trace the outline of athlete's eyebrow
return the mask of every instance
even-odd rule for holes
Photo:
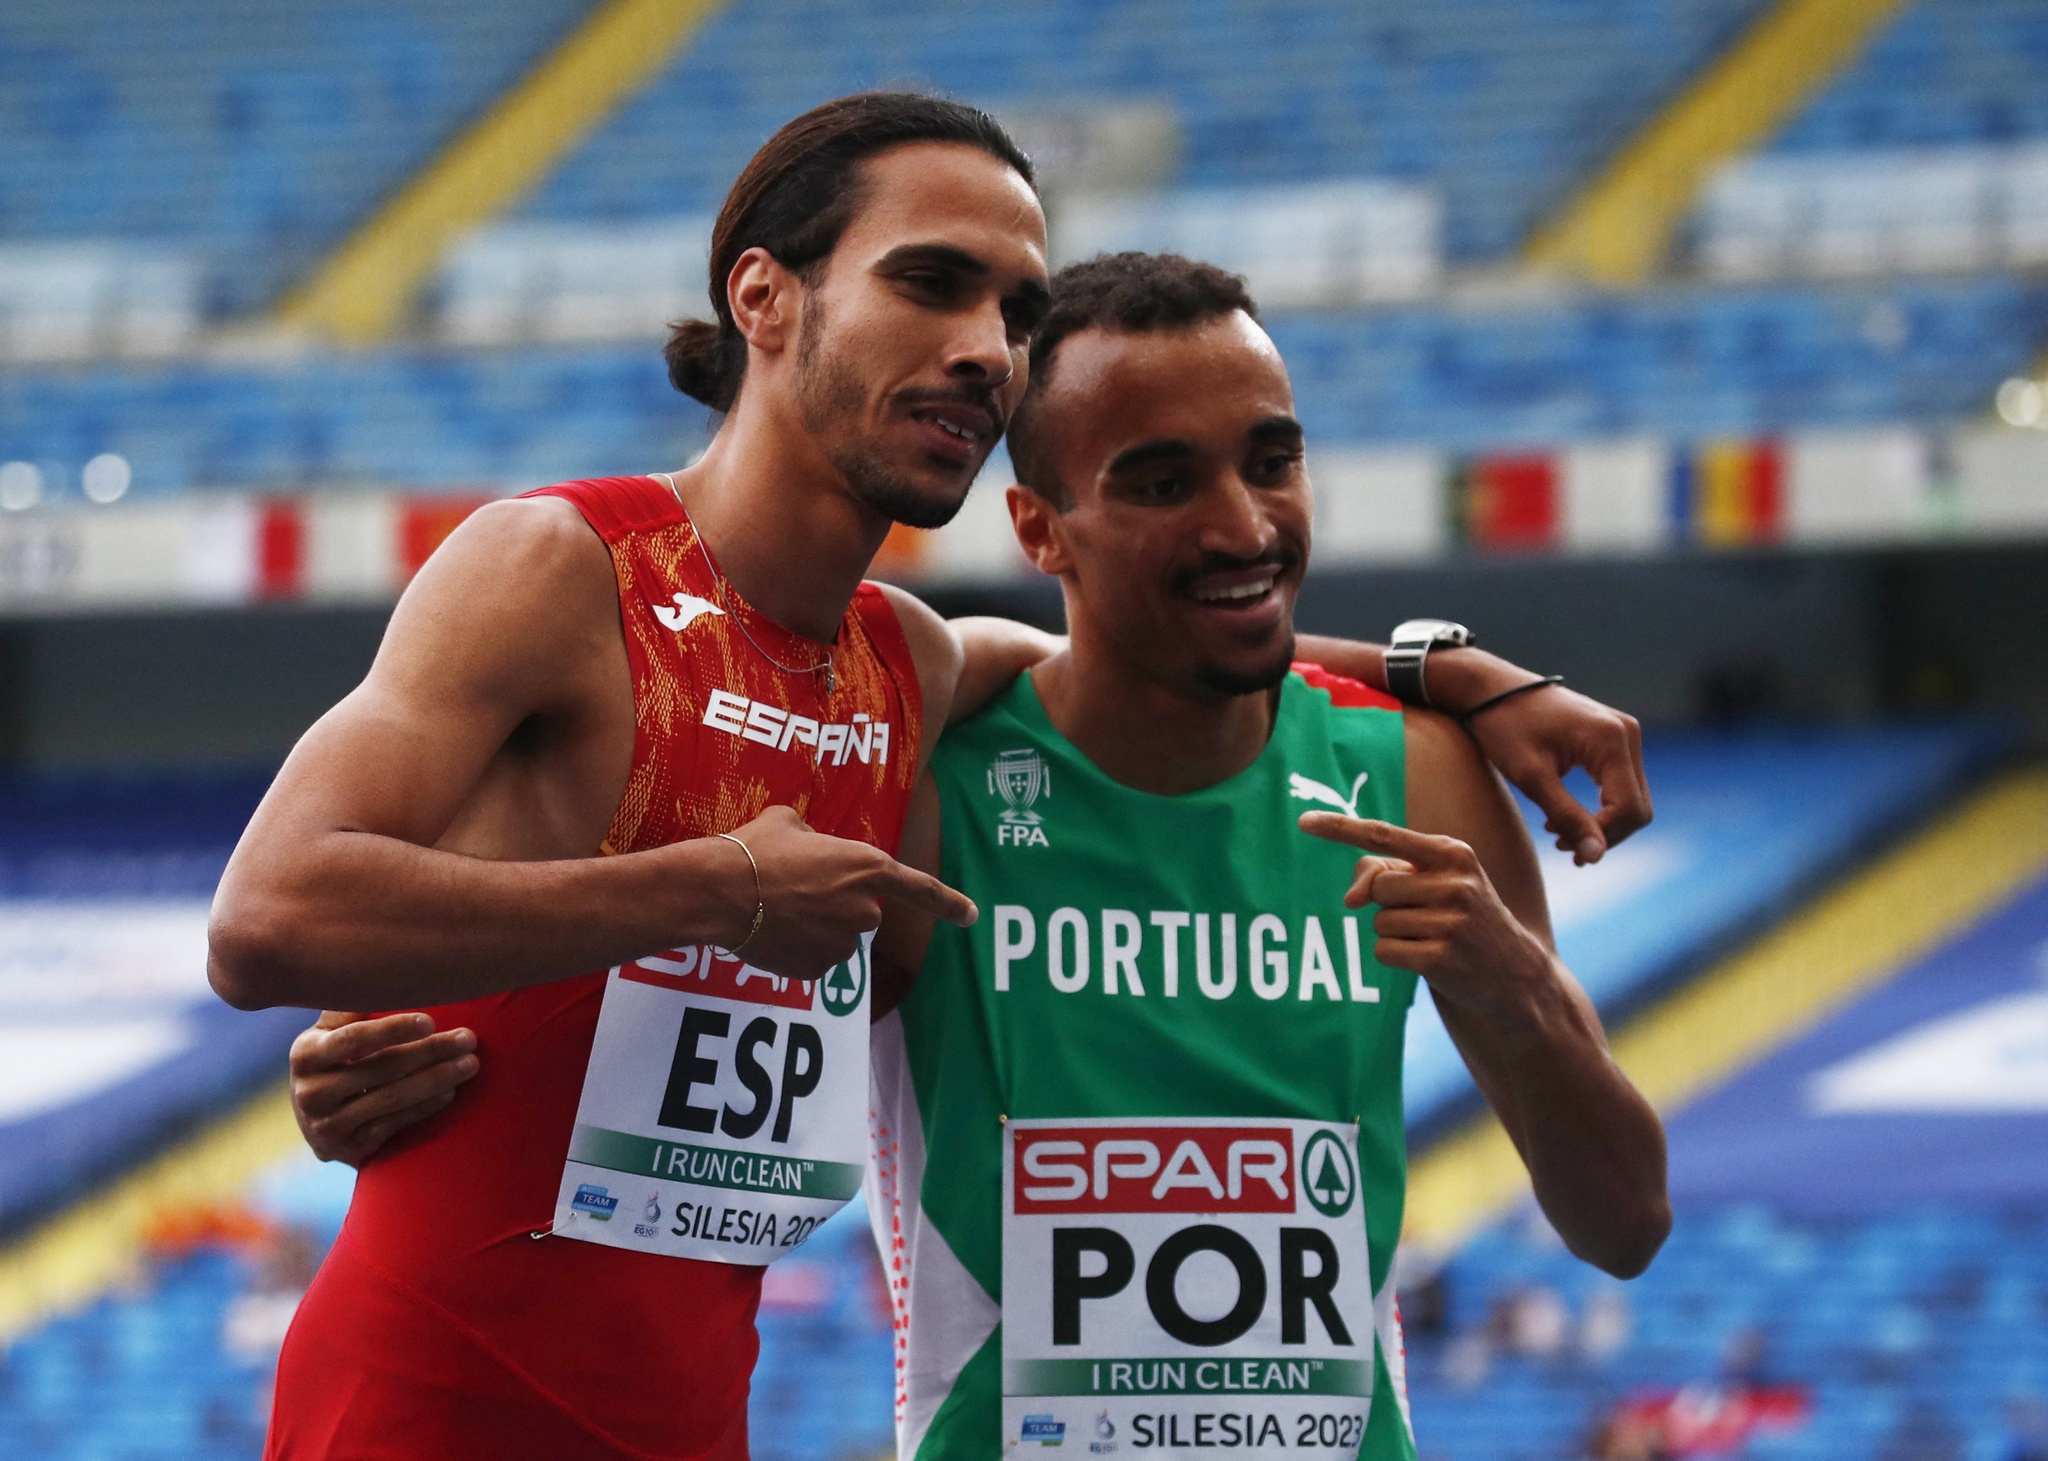
[[[895,271],[913,267],[937,268],[950,272],[978,277],[986,276],[990,271],[989,263],[957,246],[937,243],[903,244],[885,254],[875,267],[882,271]]]
[[[1275,415],[1261,420],[1253,425],[1248,433],[1249,438],[1255,442],[1283,441],[1289,444],[1299,444],[1305,440],[1305,432],[1300,422],[1291,416]]]
[[[885,254],[875,266],[878,272],[893,273],[916,268],[935,269],[967,277],[983,278],[992,272],[989,263],[977,256],[956,246],[938,243],[903,244]],[[1050,293],[1046,282],[1036,278],[1025,278],[1006,296],[1006,300],[1024,306],[1029,328],[1035,328],[1050,306]]]
[[[1130,447],[1121,452],[1107,465],[1106,474],[1115,475],[1164,461],[1184,460],[1197,454],[1192,442],[1176,439],[1158,439]]]

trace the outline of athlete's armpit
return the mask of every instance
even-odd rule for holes
[[[961,643],[948,622],[914,595],[891,584],[881,584],[883,594],[895,612],[918,675],[922,726],[921,744],[917,748],[919,768],[927,765],[939,732],[949,720],[964,660]]]
[[[930,916],[889,900],[870,952],[874,985],[870,1017],[878,1021],[896,1007],[910,994],[923,966],[935,923]],[[941,808],[935,781],[928,770],[922,774],[912,794],[898,855],[900,862],[936,877],[941,875]]]

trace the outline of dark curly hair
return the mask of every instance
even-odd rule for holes
[[[1016,479],[1060,507],[1069,506],[1070,496],[1051,468],[1048,436],[1038,417],[1041,398],[1050,380],[1058,348],[1072,335],[1091,328],[1134,334],[1182,330],[1240,311],[1257,320],[1257,310],[1243,278],[1215,266],[1176,255],[1127,252],[1097,257],[1062,268],[1051,280],[1051,307],[1031,341],[1029,387],[1008,428],[1008,442]]]
[[[976,147],[1009,166],[1035,187],[1032,164],[997,121],[979,109],[939,97],[909,93],[871,92],[846,96],[823,104],[786,123],[753,156],[730,190],[714,227],[709,262],[709,292],[716,320],[675,322],[663,353],[674,388],[720,412],[732,408],[744,376],[747,354],[730,309],[726,283],[740,255],[761,246],[785,267],[814,283],[816,267],[830,255],[861,203],[861,162],[894,146],[920,142],[956,143]]]

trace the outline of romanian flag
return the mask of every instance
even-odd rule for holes
[[[1679,536],[1709,547],[1744,546],[1778,541],[1782,534],[1785,516],[1785,478],[1783,453],[1776,439],[1754,441],[1726,440],[1707,443],[1691,454],[1675,453],[1672,507]]]

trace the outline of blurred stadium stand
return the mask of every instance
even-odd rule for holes
[[[46,243],[117,239],[185,259],[203,281],[196,303],[203,318],[261,307],[372,205],[433,156],[450,131],[492,100],[588,8],[584,0],[513,0],[483,8],[453,0],[327,0],[281,8],[251,0],[205,0],[168,7],[143,0],[97,0],[85,5],[8,6],[0,27],[0,239]],[[16,264],[0,251],[0,276]]]
[[[1404,1294],[1413,1402],[1422,1455],[1470,1461],[1531,1457],[1735,1454],[1755,1458],[1936,1458],[2007,1461],[2040,1455],[2048,1409],[2048,1147],[2039,1113],[2048,1087],[2048,1000],[2041,983],[2048,938],[2048,883],[2035,881],[1994,914],[1678,1114],[1669,1124],[1677,1230],[1649,1273],[1624,1289],[1569,1258],[1545,1225],[1522,1217],[1489,1228],[1440,1268],[1413,1255]],[[1629,1428],[1661,1430],[1667,1450],[1626,1449]]]

